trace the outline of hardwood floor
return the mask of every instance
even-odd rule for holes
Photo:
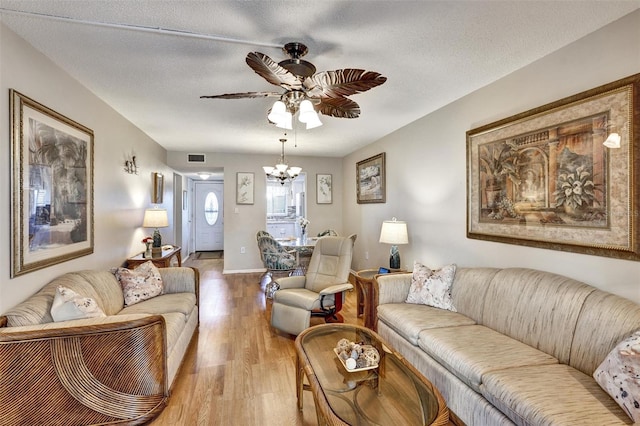
[[[296,409],[295,382],[295,360],[294,337],[274,330],[269,326],[270,301],[266,301],[259,279],[261,274],[222,274],[223,260],[187,260],[184,265],[197,267],[200,271],[200,326],[177,377],[168,405],[159,417],[149,424],[154,426],[199,425],[316,425],[316,416],[311,392],[304,392],[304,407],[302,413]],[[346,322],[362,325],[362,318],[356,318],[356,293],[349,291],[342,311]],[[312,324],[322,323],[322,318],[312,318]]]

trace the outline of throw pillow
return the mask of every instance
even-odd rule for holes
[[[123,289],[124,301],[125,306],[129,306],[157,296],[163,293],[163,282],[159,271],[152,261],[147,261],[136,268],[132,270],[125,268],[118,268],[115,274]]]
[[[594,372],[593,376],[596,381],[620,406],[631,419],[635,422],[640,422],[640,376],[637,371],[640,371],[640,330],[635,332],[616,346]]]
[[[97,317],[105,317],[106,315],[98,305],[94,299],[87,297],[82,297],[74,291],[68,288],[62,286],[58,286],[54,298],[50,313],[55,322]]]
[[[414,267],[412,281],[406,303],[422,304],[452,311],[457,312],[453,304],[451,296],[451,287],[454,280],[456,268],[455,264],[448,265],[443,267],[438,270],[433,270],[418,262],[414,262]]]

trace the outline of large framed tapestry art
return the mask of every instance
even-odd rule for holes
[[[640,191],[639,187],[640,155],[640,73],[467,132],[467,236],[471,238],[640,261]],[[620,148],[607,147],[603,144],[613,133],[620,136]]]

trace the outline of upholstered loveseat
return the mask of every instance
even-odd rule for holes
[[[198,325],[198,297],[199,275],[196,269],[184,267],[158,269],[163,287],[162,294],[125,306],[125,293],[118,279],[111,271],[82,271],[65,274],[53,280],[38,292],[0,317],[0,425],[37,425],[142,424],[157,416],[165,406],[171,386]],[[91,306],[101,313],[89,318],[54,321],[51,308],[58,303],[61,291],[81,296],[86,302],[81,309]]]
[[[439,389],[452,412],[467,425],[614,425],[633,424],[632,420],[618,404],[591,376],[618,343],[640,328],[640,305],[563,276],[531,269],[457,268],[451,289],[451,301],[457,312],[420,304],[405,303],[413,281],[411,272],[376,277],[377,332],[383,337]],[[638,404],[626,391],[617,398],[627,398],[626,403]],[[640,373],[636,371],[636,384]]]

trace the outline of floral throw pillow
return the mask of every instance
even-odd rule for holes
[[[125,268],[118,268],[115,273],[116,277],[120,283],[123,290],[124,302],[125,306],[129,306],[157,296],[163,294],[163,282],[159,271],[152,261],[147,261],[136,268],[132,270]]]
[[[451,287],[454,280],[456,268],[455,264],[445,266],[437,270],[433,270],[418,262],[414,262],[412,281],[406,303],[422,304],[452,311],[458,312],[453,304],[451,294]]]
[[[54,298],[50,312],[52,317],[55,322],[66,321],[77,319],[100,317],[105,317],[106,315],[98,305],[94,299],[87,297],[83,297],[74,291],[68,288],[58,285]]]
[[[596,381],[620,406],[631,419],[635,422],[640,422],[640,330],[635,332],[616,346],[594,372],[593,376]]]

